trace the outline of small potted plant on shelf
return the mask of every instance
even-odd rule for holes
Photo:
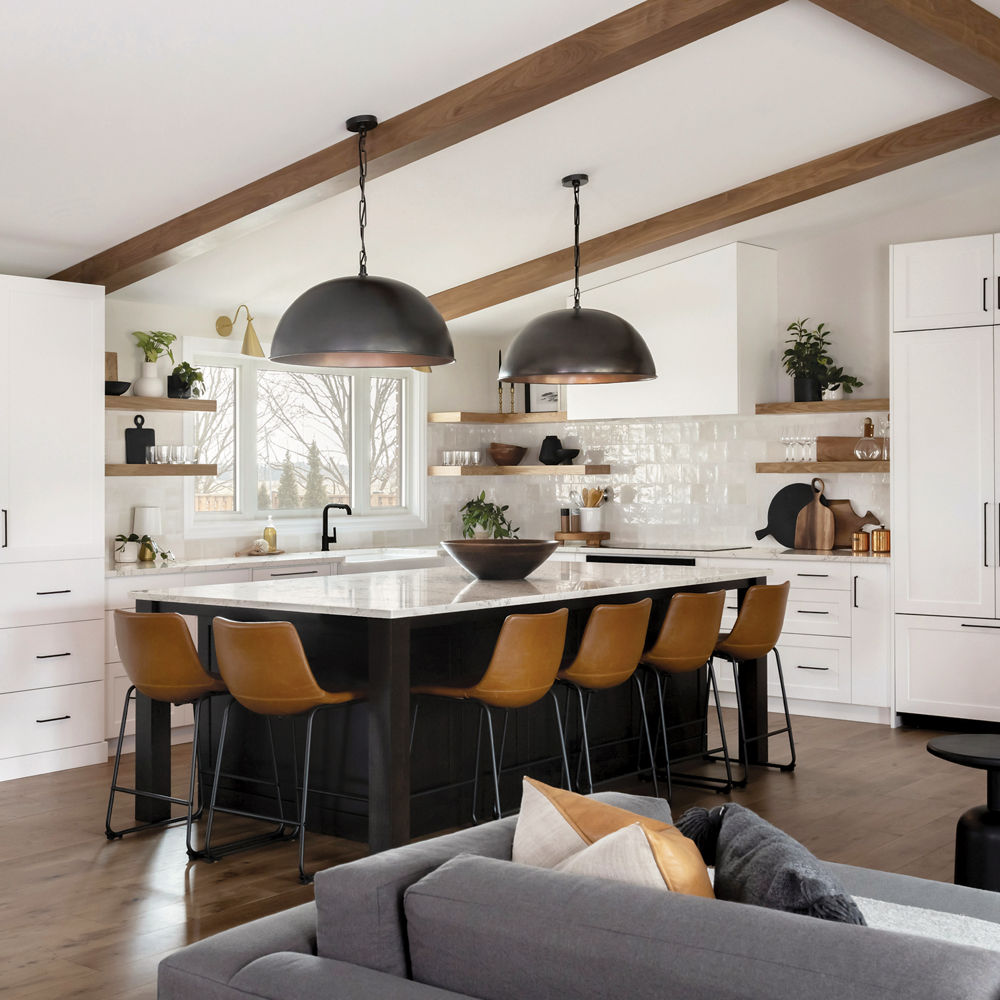
[[[807,319],[794,321],[786,329],[794,334],[784,342],[789,345],[782,354],[782,363],[785,371],[794,380],[794,398],[795,402],[817,401],[821,399],[821,393],[827,367],[831,360],[828,354],[829,333],[821,322],[815,330],[807,329]]]
[[[442,546],[457,563],[480,580],[520,580],[535,570],[550,556],[557,546],[558,542],[539,539],[518,539],[518,531],[507,515],[508,505],[501,506],[487,500],[485,491],[466,502],[460,509],[464,538],[441,542]]]
[[[202,371],[186,362],[181,362],[175,366],[172,372],[167,379],[167,393],[170,398],[187,399],[193,396],[199,397],[202,391],[201,387],[204,383],[204,375]]]
[[[822,400],[838,400],[842,399],[864,384],[861,380],[853,376],[845,374],[843,366],[838,366],[831,363],[826,368],[826,372],[823,379]]]
[[[162,397],[166,394],[163,380],[157,374],[157,360],[165,354],[174,362],[171,345],[176,339],[176,335],[161,331],[135,331],[131,334],[136,340],[137,344],[143,352],[142,376],[133,383],[133,395],[149,397]]]
[[[122,534],[118,534],[115,538],[116,545],[114,551],[114,558],[116,563],[134,563],[138,561],[139,549],[141,540],[140,536],[134,533],[128,535]]]
[[[161,566],[165,566],[175,558],[171,550],[163,549],[156,541],[146,534],[140,536],[133,532],[128,535],[120,534],[115,537],[117,545],[115,549],[115,563],[155,562],[158,557],[161,561]]]

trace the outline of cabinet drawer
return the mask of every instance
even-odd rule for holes
[[[306,563],[304,564],[286,564],[268,568],[263,567],[252,569],[252,582],[264,581],[273,579],[311,577],[316,576],[330,576],[330,566],[326,563]]]
[[[74,560],[0,565],[0,628],[99,619],[103,610],[103,565],[101,560]]]
[[[897,615],[895,625],[896,711],[1000,722],[1000,623],[924,616]]]
[[[789,560],[779,565],[774,575],[769,577],[768,583],[781,583],[787,580],[791,582],[792,596],[798,588],[813,590],[849,590],[851,582],[850,563],[818,562],[814,563],[796,560]]]
[[[103,637],[102,621],[90,621],[26,627],[0,630],[0,692],[20,691],[99,680],[103,677]]]
[[[797,635],[782,638],[778,645],[783,667],[788,698],[841,703],[851,703],[850,640],[846,638]],[[720,690],[730,692],[734,690],[732,668],[724,661],[716,659],[716,669]],[[781,692],[775,659],[772,654],[768,659],[768,695],[780,699]]]
[[[204,572],[185,572],[184,577],[184,586],[191,587],[219,584],[227,584],[251,582],[252,572],[249,568],[245,570],[219,570]]]
[[[850,636],[850,594],[846,591],[800,590],[794,587],[790,593],[782,633],[816,635]]]
[[[103,683],[98,681],[39,690],[0,694],[0,716],[4,720],[0,730],[0,758],[5,758],[66,748],[99,742],[103,739]]]

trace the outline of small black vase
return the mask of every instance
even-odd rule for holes
[[[561,441],[556,435],[549,435],[544,438],[539,451],[539,463],[546,465],[556,465],[561,461],[560,452],[563,451]]]
[[[794,391],[794,402],[807,402],[820,401],[822,397],[821,386],[819,379],[813,378],[803,378],[797,377],[793,379]]]
[[[192,392],[192,386],[184,384],[178,376],[167,375],[167,394],[169,398],[186,399],[191,398]]]

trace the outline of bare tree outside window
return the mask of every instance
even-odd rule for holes
[[[315,509],[329,502],[350,502],[351,380],[345,376],[261,370],[257,372],[257,491],[259,508],[272,510]]]
[[[194,444],[198,448],[199,462],[218,465],[218,473],[216,477],[204,476],[195,477],[195,512],[236,511],[236,397],[237,374],[235,367],[201,366],[204,374],[204,398],[217,400],[217,408],[214,413],[198,412],[194,422]]]
[[[373,508],[402,506],[402,476],[401,443],[403,392],[403,382],[400,378],[376,377],[370,380],[370,503]]]

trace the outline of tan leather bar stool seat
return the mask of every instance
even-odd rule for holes
[[[636,672],[644,647],[652,604],[651,599],[647,598],[635,603],[619,605],[598,605],[591,611],[576,655],[571,664],[558,672],[556,679],[576,691],[581,725],[581,744],[580,763],[586,763],[587,791],[594,792],[587,719],[591,697],[594,691],[611,689],[634,679],[639,697],[642,721],[648,749],[651,757],[653,752],[645,706],[644,692]],[[569,700],[567,696],[565,727],[569,727]],[[654,791],[658,795],[655,766],[653,770]],[[580,787],[580,767],[578,763],[576,786]]]
[[[569,783],[569,773],[558,703],[552,689],[563,655],[569,610],[562,608],[547,614],[511,614],[504,620],[489,663],[483,675],[476,684],[462,687],[445,685],[419,685],[411,688],[411,696],[433,696],[463,701],[472,700],[480,705],[480,719],[473,796],[473,822],[477,822],[476,808],[483,718],[487,720],[494,788],[494,809],[498,819],[500,815],[499,770],[503,754],[503,741],[498,761],[491,708],[504,709],[504,733],[508,711],[532,705],[549,694],[554,700],[561,746],[565,779]],[[411,733],[411,749],[416,720],[415,708]]]
[[[748,743],[766,739],[787,732],[791,760],[785,764],[769,763],[765,765],[785,771],[793,770],[796,763],[796,752],[781,661],[777,646],[784,620],[790,587],[790,581],[781,584],[752,586],[747,591],[732,631],[718,637],[714,653],[729,660],[733,666],[739,724],[741,755],[744,769],[741,784],[745,784],[748,776]],[[739,662],[764,658],[774,652],[785,717],[785,727],[765,732],[748,741],[745,730],[738,674]]]
[[[313,723],[317,710],[356,702],[366,696],[362,690],[326,691],[316,682],[297,631],[290,622],[238,622],[218,617],[213,620],[213,635],[219,670],[232,697],[248,711],[265,717],[270,734],[270,718],[280,716],[306,716],[305,752],[299,816],[297,821],[285,819],[280,787],[278,791],[279,817],[267,816],[217,805],[218,782],[231,704],[227,705],[221,724],[215,779],[210,800],[206,834],[205,855],[214,860],[222,855],[274,839],[287,839],[283,829],[290,827],[299,839],[299,877],[307,884],[313,877],[304,870],[305,828]],[[211,834],[216,811],[279,823],[273,834],[245,839],[212,848]],[[273,757],[273,741],[272,756],[277,786],[277,764]]]
[[[703,775],[678,774],[679,783],[703,786],[721,786],[721,790],[728,791],[733,785],[717,683],[711,660],[718,637],[725,598],[724,590],[707,593],[678,593],[672,597],[657,639],[643,655],[641,663],[649,669],[656,683],[660,717],[659,728],[663,736],[668,793],[671,798],[673,779],[668,741],[669,728],[666,723],[665,679],[668,675],[689,673],[707,667],[709,691],[714,697],[726,764],[726,780]],[[699,751],[698,757],[710,751]],[[707,735],[707,717],[704,724]]]
[[[203,667],[184,619],[176,613],[142,613],[114,610],[114,623],[116,638],[122,663],[131,683],[124,700],[106,819],[106,837],[113,839],[144,829],[179,822],[181,817],[140,824],[124,830],[114,830],[110,825],[116,792],[186,805],[187,850],[190,857],[197,856],[192,844],[199,725],[203,700],[212,695],[227,693],[223,681],[208,674]],[[188,799],[184,799],[118,785],[118,775],[129,705],[136,691],[154,701],[194,705],[194,725]]]

